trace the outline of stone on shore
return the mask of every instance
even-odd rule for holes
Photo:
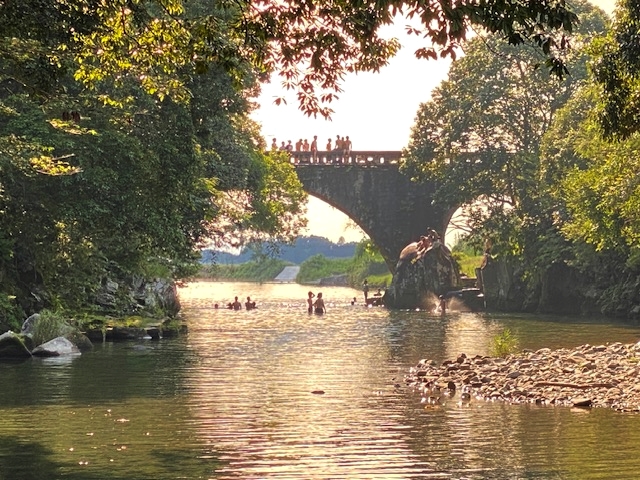
[[[468,357],[462,353],[455,361],[448,360],[439,365],[430,359],[421,360],[404,379],[407,384],[428,398],[446,390],[451,397],[457,391],[463,392],[466,398],[481,400],[497,400],[515,404],[530,403],[574,407],[606,407],[621,411],[640,412],[640,342],[635,344],[615,343],[595,346],[584,345],[571,349],[552,350],[545,348],[500,358],[482,356]]]
[[[33,356],[47,357],[67,355],[75,355],[80,354],[80,351],[76,345],[66,338],[61,336],[56,338],[36,347],[32,352]]]

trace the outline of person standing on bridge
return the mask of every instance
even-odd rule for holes
[[[326,150],[327,152],[331,152],[332,151],[331,138],[329,138],[326,146]]]
[[[334,144],[333,164],[334,163],[340,163],[341,161],[342,156],[343,152],[343,143],[339,135],[337,135]]]
[[[317,160],[318,143],[317,142],[317,135],[314,135],[313,140],[310,145],[311,157],[312,162],[316,162]]]
[[[277,151],[278,149],[277,142],[276,138],[273,138],[272,141],[271,147],[271,151]]]
[[[352,143],[348,135],[346,138],[343,142],[343,146],[344,154],[345,161],[347,161],[351,153],[352,147]]]

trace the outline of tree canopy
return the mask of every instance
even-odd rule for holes
[[[617,6],[612,29],[606,37],[594,44],[592,53],[594,57],[592,65],[593,77],[598,88],[599,100],[596,105],[597,116],[602,132],[606,138],[624,139],[639,130],[638,120],[640,113],[640,42],[638,42],[638,33],[640,29],[640,5],[635,0],[619,0]]]
[[[571,33],[578,19],[563,0],[546,0],[524,3],[518,0],[445,2],[318,0],[205,1],[201,0],[6,0],[0,3],[0,274],[0,312],[15,299],[18,307],[31,312],[45,305],[66,307],[88,304],[103,281],[113,275],[184,276],[192,270],[198,248],[209,238],[234,242],[263,236],[292,238],[300,225],[304,192],[289,163],[276,155],[266,154],[259,129],[249,118],[260,83],[278,75],[286,87],[296,89],[300,108],[309,115],[331,116],[330,104],[340,90],[340,82],[348,72],[380,69],[399,48],[398,41],[381,37],[380,28],[400,18],[418,20],[411,32],[423,37],[426,45],[415,54],[420,57],[454,56],[461,42],[474,30],[487,31],[511,45],[530,43],[540,54],[535,61],[560,77],[565,74],[566,33]]]
[[[476,36],[463,46],[464,56],[452,64],[448,78],[432,92],[432,99],[420,106],[405,155],[404,170],[417,180],[428,178],[440,182],[436,198],[450,206],[458,206],[472,202],[482,197],[517,208],[533,194],[536,186],[537,160],[540,140],[551,123],[556,110],[562,106],[586,78],[586,56],[582,48],[593,36],[604,32],[607,22],[604,13],[583,1],[574,4],[581,18],[580,26],[569,39],[575,46],[567,60],[572,75],[561,81],[548,78],[546,73],[537,67],[538,53],[529,49],[514,47],[497,35]]]
[[[567,72],[561,55],[567,45],[563,32],[571,32],[578,19],[563,0],[544,0],[524,3],[518,0],[448,2],[444,0],[428,2],[384,0],[375,2],[342,0],[309,2],[305,0],[216,1],[206,3],[182,0],[117,0],[106,2],[90,0],[66,0],[61,2],[33,0],[18,1],[10,0],[0,5],[0,31],[4,32],[0,48],[11,61],[9,69],[16,79],[37,92],[45,93],[51,89],[62,66],[75,72],[75,77],[87,85],[122,85],[127,79],[136,82],[151,94],[188,99],[188,90],[178,72],[203,73],[212,65],[222,66],[234,81],[241,82],[248,62],[263,76],[278,72],[285,86],[296,90],[300,106],[308,114],[331,115],[328,105],[333,99],[346,72],[380,69],[400,47],[395,39],[385,39],[380,34],[380,28],[402,18],[416,20],[418,25],[409,30],[425,39],[425,45],[415,53],[419,57],[454,56],[460,44],[474,28],[497,34],[511,44],[533,43],[547,57],[540,61],[559,77]],[[20,54],[25,48],[39,55],[26,59]]]

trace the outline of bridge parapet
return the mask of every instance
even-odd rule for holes
[[[370,166],[396,166],[403,155],[401,151],[351,151],[347,153],[342,151],[317,151],[314,156],[312,152],[291,152],[290,162],[295,165],[356,165],[365,167]]]

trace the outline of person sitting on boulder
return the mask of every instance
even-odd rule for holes
[[[421,236],[419,241],[418,244],[417,251],[418,249],[418,254],[423,254],[431,247],[432,243],[431,238],[428,236]]]

